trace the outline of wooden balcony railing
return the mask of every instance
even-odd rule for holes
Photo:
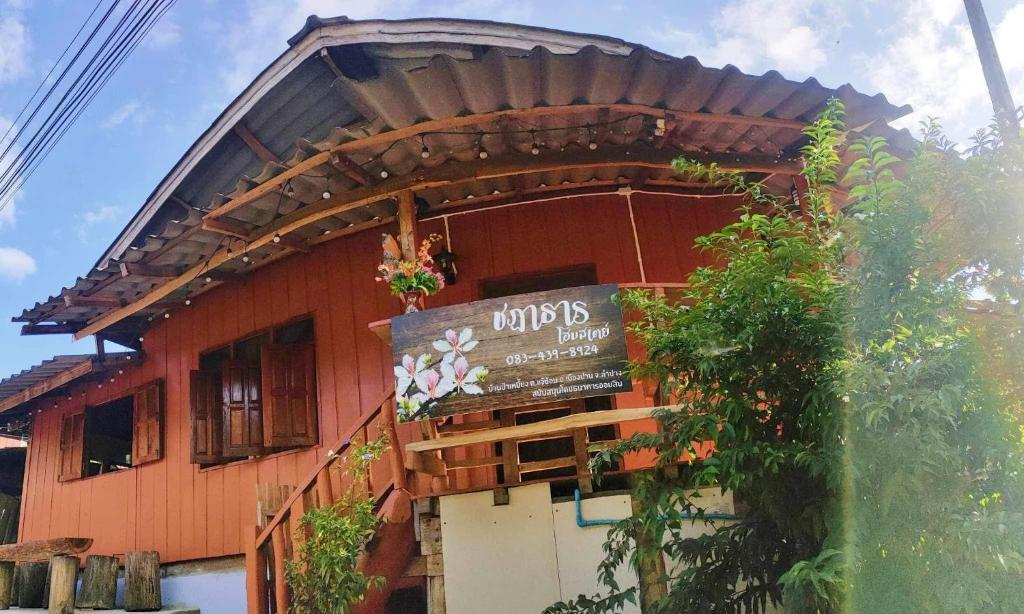
[[[246,547],[248,613],[253,614],[284,614],[289,611],[290,598],[285,576],[286,562],[293,559],[299,548],[296,541],[302,539],[298,528],[301,517],[309,507],[331,505],[351,483],[346,481],[350,476],[333,469],[341,464],[349,453],[363,443],[376,437],[379,429],[386,433],[391,443],[387,457],[378,462],[386,467],[371,466],[366,478],[366,490],[376,501],[379,514],[391,524],[407,522],[411,516],[411,499],[407,490],[406,471],[395,425],[394,391],[391,391],[375,408],[360,419],[292,493],[269,522]]]

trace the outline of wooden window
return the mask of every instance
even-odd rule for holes
[[[315,362],[314,348],[312,344],[278,344],[264,347],[262,361],[265,408],[263,431],[263,444],[271,448],[315,445],[317,441]]]
[[[315,445],[318,440],[315,364],[312,319],[304,318],[200,355],[200,368],[191,375],[191,416],[192,462],[203,465],[216,464],[282,449]]]
[[[131,465],[135,466],[159,460],[162,456],[163,429],[162,425],[163,403],[163,387],[160,379],[137,389],[133,396],[133,424]]]
[[[85,420],[84,411],[73,415],[63,416],[60,435],[60,468],[58,480],[62,482],[77,479],[83,477],[83,447]]]
[[[191,462],[197,464],[214,464],[223,462],[222,446],[222,407],[220,378],[218,374],[194,370],[190,372],[190,394],[191,438]]]
[[[233,458],[261,455],[263,451],[262,417],[262,391],[260,367],[240,360],[232,360],[223,364],[221,377],[223,410],[223,456]]]

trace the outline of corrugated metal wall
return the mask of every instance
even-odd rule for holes
[[[391,383],[390,351],[366,326],[371,322],[397,314],[399,304],[373,276],[380,257],[379,229],[325,243],[310,253],[295,256],[256,271],[245,283],[225,285],[208,293],[153,327],[144,338],[145,361],[109,382],[77,389],[36,416],[27,469],[21,531],[21,540],[66,536],[94,537],[93,553],[119,553],[136,549],[157,549],[165,562],[241,553],[255,519],[256,483],[297,484],[360,413],[372,410]],[[432,306],[476,300],[479,279],[591,263],[595,265],[600,283],[641,281],[637,244],[641,251],[647,282],[679,282],[705,258],[691,249],[693,238],[720,227],[734,215],[735,199],[632,194],[632,217],[626,196],[591,196],[525,204],[448,216],[446,228],[458,258],[459,282],[428,303]],[[321,446],[203,471],[189,463],[188,379],[190,369],[197,368],[199,352],[307,312],[315,317]],[[166,382],[164,459],[131,470],[58,484],[60,418],[65,414],[116,398],[125,390],[159,377]],[[452,486],[462,488],[486,483],[491,472],[479,469],[471,475],[462,472]],[[443,218],[422,223],[421,234],[447,232]],[[634,407],[644,402],[638,391],[619,399],[619,406]],[[419,427],[402,426],[403,436],[413,437]]]

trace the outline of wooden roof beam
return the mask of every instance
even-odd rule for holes
[[[246,240],[250,237],[251,232],[241,224],[230,220],[216,219],[208,215],[202,222],[202,229],[242,240]]]
[[[265,162],[280,163],[280,158],[267,148],[251,131],[248,127],[241,123],[239,123],[233,126],[233,131],[248,147],[255,155]]]
[[[309,157],[263,183],[223,204],[212,213],[213,217],[221,217],[242,206],[274,191],[286,182],[330,161],[332,155],[337,153],[346,154],[350,152],[388,145],[396,141],[426,133],[456,129],[483,124],[489,124],[504,120],[508,121],[543,117],[571,115],[592,112],[599,112],[603,109],[624,114],[642,114],[657,118],[671,117],[677,120],[760,126],[801,130],[807,124],[798,120],[786,120],[773,118],[662,109],[650,106],[624,103],[607,105],[587,104],[540,107],[490,112],[426,121],[340,144],[327,151]]]
[[[360,185],[365,186],[375,183],[373,177],[361,166],[342,153],[335,152],[330,155],[329,162],[332,167],[339,172],[348,177]]]
[[[21,335],[25,336],[32,335],[65,334],[73,334],[78,332],[84,325],[80,323],[67,323],[63,324],[26,324],[21,327]]]
[[[183,269],[177,266],[167,266],[151,265],[140,263],[133,263],[121,262],[119,266],[122,277],[134,276],[156,278],[171,278],[179,276]]]
[[[133,303],[106,313],[90,321],[87,326],[75,334],[76,340],[93,334],[161,300],[208,270],[215,269],[225,262],[272,243],[275,235],[283,236],[317,221],[388,198],[396,198],[405,190],[415,191],[522,174],[589,168],[632,167],[671,168],[672,159],[678,154],[634,146],[630,147],[609,147],[566,154],[562,152],[544,152],[540,155],[518,154],[468,162],[452,162],[421,171],[413,176],[394,177],[374,185],[356,188],[306,206],[281,217],[264,227],[253,231],[240,249],[223,248],[213,253],[208,260],[197,264],[178,277],[167,281]],[[750,172],[775,172],[795,174],[800,172],[800,165],[795,161],[761,155],[741,154],[686,154],[703,163],[718,163],[722,168]],[[203,228],[221,211],[224,207],[207,214]]]

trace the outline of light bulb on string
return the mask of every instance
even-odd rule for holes
[[[425,138],[421,136],[421,150],[420,154],[421,158],[426,159],[430,157],[430,151],[425,142]]]
[[[322,198],[325,199],[325,200],[330,198],[332,194],[331,193],[330,191],[326,190],[322,193]]]
[[[382,169],[379,174],[381,178],[385,179],[389,177],[389,174],[387,170]]]
[[[281,242],[281,238],[279,233],[275,233],[272,240],[275,244]]]

